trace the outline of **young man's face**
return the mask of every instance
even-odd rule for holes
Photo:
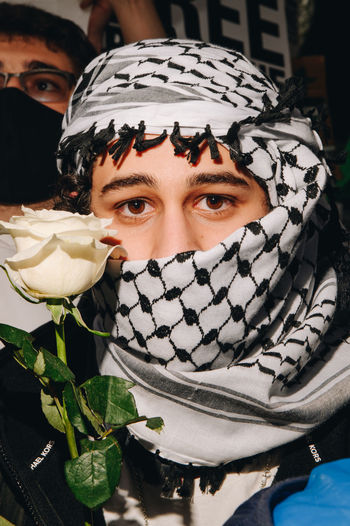
[[[47,48],[45,42],[37,38],[31,37],[29,38],[15,37],[10,38],[6,35],[0,34],[0,71],[8,73],[20,73],[25,71],[46,68],[52,68],[67,72],[74,73],[74,68],[71,59],[61,50],[54,51]],[[58,112],[63,114],[67,108],[69,97],[74,87],[69,91],[68,97],[64,100],[59,102],[40,102],[44,105]],[[14,87],[22,89],[19,79],[13,76],[8,82],[7,87]],[[46,84],[42,84],[39,88],[43,91],[55,89],[48,81]]]
[[[160,145],[152,148],[140,154],[133,149],[119,162],[115,163],[109,155],[97,159],[94,168],[91,195],[91,209],[97,216],[110,218],[114,220],[110,228],[118,229],[118,235],[127,251],[129,260],[159,258],[191,250],[209,250],[240,227],[267,214],[269,210],[268,200],[264,191],[252,177],[239,170],[230,158],[228,150],[223,145],[218,145],[221,156],[220,162],[215,162],[211,159],[208,146],[202,152],[199,162],[195,165],[190,165],[185,156],[175,156],[173,147],[168,138]]]

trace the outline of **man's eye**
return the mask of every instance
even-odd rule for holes
[[[140,214],[143,212],[144,212],[146,206],[144,201],[138,200],[132,200],[134,201],[130,201],[127,203],[125,205],[130,212],[130,213],[135,214]]]
[[[201,198],[197,203],[197,207],[203,210],[208,210],[219,211],[225,209],[229,206],[233,204],[234,198],[230,198],[219,195],[206,195]]]
[[[69,88],[67,84],[67,80],[63,77],[57,74],[53,73],[49,73],[45,74],[41,73],[32,72],[25,77],[26,84],[26,88],[29,93],[44,93],[48,92],[62,95],[67,94]]]
[[[215,210],[220,209],[224,203],[224,198],[220,196],[212,195],[214,196],[209,196],[205,198],[205,202],[208,207],[209,208]]]
[[[52,83],[51,82],[42,80],[43,81],[38,81],[35,86],[38,91],[49,91],[58,90],[58,87]]]
[[[141,199],[135,199],[128,201],[121,204],[116,207],[117,211],[122,215],[131,217],[132,216],[140,215],[146,212],[150,211],[150,205],[145,201]]]

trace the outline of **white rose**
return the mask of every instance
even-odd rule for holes
[[[79,294],[93,286],[101,277],[104,271],[108,257],[113,253],[113,257],[125,256],[126,252],[120,245],[110,246],[117,231],[105,229],[112,220],[97,218],[94,214],[84,215],[62,211],[46,210],[34,211],[28,208],[22,207],[23,216],[13,216],[9,222],[0,221],[0,233],[9,233],[13,238],[17,248],[17,253],[12,257],[5,260],[5,266],[13,282],[22,288],[29,294],[37,298],[61,298]],[[99,242],[104,238],[109,238],[110,244]]]

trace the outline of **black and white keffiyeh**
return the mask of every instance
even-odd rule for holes
[[[143,41],[110,51],[96,58],[83,73],[65,117],[65,129],[60,148],[61,170],[87,174],[92,161],[113,139],[120,138],[109,152],[117,159],[130,144],[140,150],[153,146],[143,134],[155,134],[158,141],[169,135],[176,153],[188,151],[190,162],[196,161],[200,144],[207,140],[213,159],[217,154],[216,142],[220,142],[229,149],[232,159],[246,168],[267,190],[272,209],[266,216],[239,229],[210,250],[187,252],[156,260],[122,262],[119,275],[111,268],[95,288],[97,312],[95,323],[96,329],[111,332],[109,340],[98,340],[98,357],[101,373],[124,377],[136,383],[133,391],[140,413],[162,416],[166,425],[159,436],[141,424],[131,425],[131,431],[146,448],[163,458],[184,464],[215,466],[270,450],[304,435],[327,419],[350,398],[350,350],[345,331],[335,324],[338,285],[336,274],[321,238],[331,222],[331,210],[324,196],[329,170],[324,160],[321,142],[310,122],[293,106],[299,87],[291,82],[280,91],[240,53],[202,42],[169,39]]]

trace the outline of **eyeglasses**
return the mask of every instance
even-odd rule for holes
[[[68,100],[72,88],[76,82],[76,78],[74,74],[69,72],[46,68],[40,69],[30,70],[19,73],[10,73],[0,72],[0,89],[6,88],[9,81],[12,77],[17,77],[24,92],[34,99],[40,102],[62,102]]]

